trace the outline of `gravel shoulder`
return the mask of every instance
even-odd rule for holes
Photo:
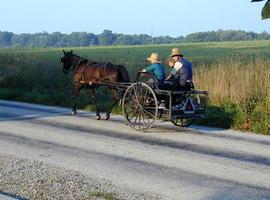
[[[109,182],[105,180],[97,179],[86,176],[79,172],[75,171],[67,170],[63,168],[54,166],[40,161],[35,161],[27,159],[20,159],[10,155],[0,154],[0,192],[17,199],[86,199],[110,199],[114,200],[119,199],[126,199],[130,200],[134,199],[159,199],[159,197],[149,194],[145,194],[135,193],[126,189],[120,188],[113,185]]]

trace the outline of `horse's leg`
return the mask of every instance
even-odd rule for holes
[[[72,93],[72,115],[75,115],[77,112],[76,107],[77,107],[76,103],[76,99],[79,94],[80,91],[82,86],[80,85],[82,84],[78,83],[75,82],[73,86]]]
[[[119,101],[120,100],[119,97],[117,90],[113,89],[112,88],[111,92],[113,100],[113,103],[111,107],[108,111],[106,115],[105,120],[109,120],[110,119],[110,115],[113,109]]]
[[[100,115],[98,107],[96,101],[96,95],[95,88],[93,88],[92,91],[92,103],[95,105],[96,109],[96,119],[99,120],[101,119],[101,115]]]

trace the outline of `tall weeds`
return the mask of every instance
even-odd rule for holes
[[[228,111],[233,111],[234,113],[232,119],[232,126],[243,129],[270,134],[270,61],[259,57],[248,62],[244,58],[238,57],[231,59],[218,60],[210,64],[198,67],[195,71],[195,83],[200,89],[209,90],[210,104],[221,107]]]
[[[86,58],[118,64],[122,64],[128,69],[131,79],[133,80],[137,72],[146,66],[145,59],[149,56],[151,52],[158,52],[164,60],[169,56],[172,47],[180,47],[183,51],[186,57],[193,62],[195,67],[194,78],[196,88],[209,91],[210,99],[208,118],[200,123],[207,125],[219,126],[229,128],[233,127],[240,129],[248,130],[260,133],[270,134],[270,53],[269,49],[270,41],[250,41],[248,42],[206,43],[190,44],[183,44],[123,47],[72,48],[75,53]],[[0,49],[0,99],[8,99],[53,105],[64,106],[70,106],[71,99],[72,75],[63,75],[60,59],[63,55],[62,49]],[[104,97],[109,93],[105,90],[100,90],[98,97],[103,107],[111,102]],[[89,97],[81,95],[81,108],[86,108],[89,104]]]
[[[195,79],[196,85],[200,88],[206,89],[210,91],[210,98],[212,103],[218,104],[225,101],[231,101],[237,103],[241,103],[247,99],[251,97],[257,97],[261,99],[270,100],[270,60],[259,58],[248,63],[245,62],[244,59],[240,59],[234,58],[235,59],[217,61],[209,66],[204,65],[196,69],[195,74]]]

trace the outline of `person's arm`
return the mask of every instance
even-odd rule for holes
[[[169,80],[171,78],[172,74],[170,73],[165,80]]]
[[[145,68],[145,72],[150,72],[154,70],[155,66],[153,65],[151,65]]]
[[[174,69],[172,69],[172,70],[166,79],[167,80],[173,77],[173,75],[174,77],[176,73]]]

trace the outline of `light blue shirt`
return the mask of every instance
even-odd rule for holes
[[[164,82],[166,74],[165,72],[165,68],[164,68],[163,64],[159,63],[154,63],[156,64],[152,64],[146,68],[145,67],[146,72],[150,72],[155,74],[159,82]]]

